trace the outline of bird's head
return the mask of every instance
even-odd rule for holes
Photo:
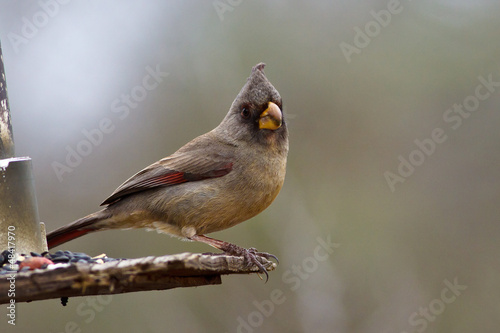
[[[273,145],[277,148],[288,149],[288,134],[283,112],[281,95],[278,92],[266,77],[263,71],[265,64],[260,63],[253,67],[251,74],[247,81],[233,102],[228,113],[221,123],[216,129],[216,131],[222,131],[230,138],[236,142],[241,141],[251,142],[256,144],[269,145]]]

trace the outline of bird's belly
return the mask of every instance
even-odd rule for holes
[[[229,183],[225,182],[223,187],[220,183],[222,178],[205,181],[181,184],[171,188],[164,188],[165,194],[159,197],[164,198],[151,203],[150,211],[167,212],[167,214],[156,218],[153,228],[173,235],[182,236],[182,229],[189,228],[197,234],[204,234],[226,229],[247,220],[263,211],[271,204],[281,189],[282,181],[260,184],[253,184],[249,186],[233,186]],[[167,224],[160,229],[159,221]],[[275,184],[270,186],[266,184]],[[160,196],[152,196],[157,198]]]

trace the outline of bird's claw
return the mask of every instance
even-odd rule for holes
[[[246,249],[238,246],[238,247],[234,246],[231,250],[226,252],[232,255],[243,256],[248,268],[249,267],[255,266],[260,270],[258,271],[266,276],[266,282],[268,281],[269,277],[268,271],[264,266],[259,260],[258,257],[262,257],[268,259],[273,258],[279,263],[278,258],[274,255],[264,252],[258,252],[257,249],[253,248]]]
[[[278,258],[274,255],[264,252],[258,252],[258,250],[254,248],[245,249],[245,248],[238,246],[234,244],[218,240],[208,237],[204,235],[194,235],[189,239],[203,242],[218,249],[223,251],[223,253],[234,256],[239,256],[244,258],[244,263],[249,267],[256,266],[260,272],[266,275],[266,283],[269,277],[268,272],[266,268],[261,261],[267,259],[266,266],[274,265],[268,260],[271,258],[275,260],[279,264]]]
[[[279,265],[279,261],[278,259],[275,255],[265,252],[258,252],[257,249],[252,247],[247,250],[258,256],[265,257],[263,258],[270,259],[274,259]]]

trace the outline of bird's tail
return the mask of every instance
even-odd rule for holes
[[[105,212],[106,208],[102,210],[94,213],[79,219],[69,224],[59,228],[47,234],[47,241],[49,249],[94,231],[101,230],[95,226],[96,223],[109,217],[111,215]]]

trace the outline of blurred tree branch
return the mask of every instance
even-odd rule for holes
[[[246,274],[259,272],[256,266],[247,267],[243,258],[221,254],[201,254],[183,253],[158,257],[148,257],[109,262],[100,264],[90,263],[62,264],[50,265],[48,269],[18,272],[2,275],[0,282],[0,304],[9,303],[11,298],[8,293],[12,280],[11,276],[15,276],[15,302],[26,302],[56,298],[95,295],[128,293],[129,292],[172,289],[171,288],[221,284],[221,274]],[[269,270],[274,270],[275,264],[264,258],[259,257],[262,264]]]

